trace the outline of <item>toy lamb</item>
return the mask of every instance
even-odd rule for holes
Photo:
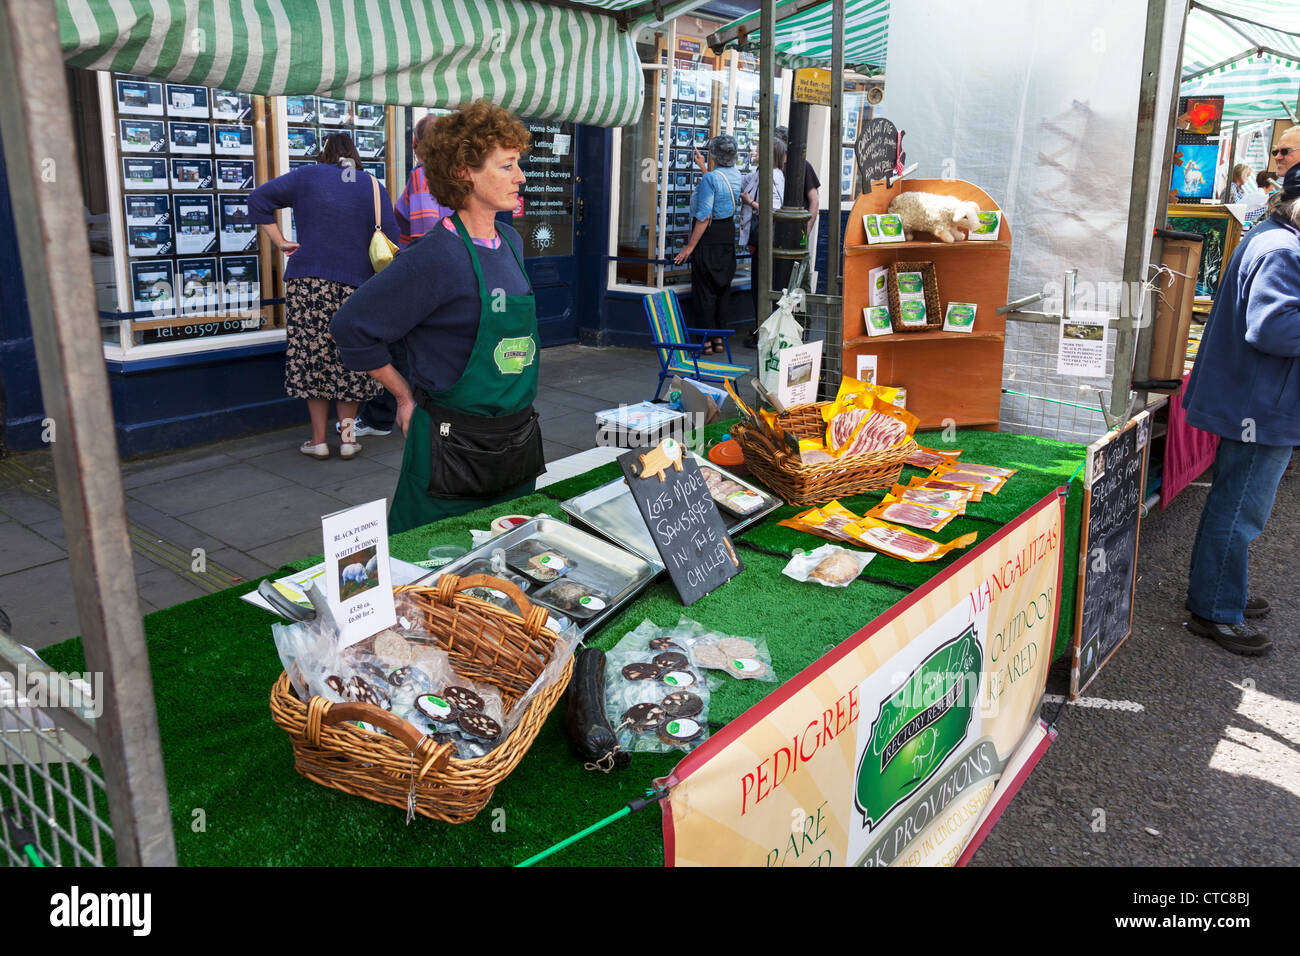
[[[893,199],[889,206],[889,212],[900,216],[906,239],[912,240],[916,232],[931,233],[943,242],[948,243],[966,239],[969,232],[979,227],[979,206],[974,202],[960,200],[954,197],[924,192],[904,192]]]

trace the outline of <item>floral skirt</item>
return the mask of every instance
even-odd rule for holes
[[[367,373],[349,371],[342,364],[337,346],[330,331],[330,324],[334,315],[355,288],[333,280],[303,277],[287,279],[286,284],[286,349],[285,390],[288,395],[301,398],[332,399],[350,402],[364,402],[376,397],[382,390],[382,385]]]

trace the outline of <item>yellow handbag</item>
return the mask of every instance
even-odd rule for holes
[[[380,211],[380,189],[378,179],[371,175],[372,180],[374,203],[375,230],[372,236],[369,246],[369,259],[376,274],[392,262],[398,248],[387,237],[382,230],[382,221]]]

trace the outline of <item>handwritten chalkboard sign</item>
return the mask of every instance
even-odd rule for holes
[[[1145,484],[1145,450],[1150,431],[1149,413],[1143,412],[1125,425],[1122,430],[1098,440],[1088,449],[1085,473],[1085,491],[1079,565],[1079,593],[1074,655],[1070,686],[1071,699],[1076,698],[1131,633],[1141,509]]]
[[[873,181],[885,180],[888,186],[902,169],[901,138],[896,127],[887,119],[877,117],[870,120],[865,124],[855,143],[855,152],[862,191],[869,192]]]
[[[672,439],[667,439],[649,451],[632,450],[618,459],[637,506],[684,605],[690,605],[739,573],[743,568],[698,465],[681,444]]]

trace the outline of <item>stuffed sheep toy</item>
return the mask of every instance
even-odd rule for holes
[[[924,192],[903,192],[890,203],[888,212],[899,215],[902,222],[906,239],[910,241],[918,231],[932,234],[943,242],[948,243],[965,239],[969,232],[979,227],[979,206],[974,202],[960,200],[954,197]]]

